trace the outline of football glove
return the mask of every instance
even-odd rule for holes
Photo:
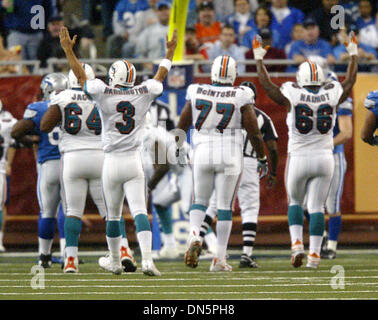
[[[263,48],[262,43],[262,39],[260,35],[256,35],[253,40],[252,44],[253,48],[254,58],[256,60],[262,60],[265,55],[269,49],[271,47],[269,46],[265,46],[267,47]]]
[[[268,171],[268,163],[266,155],[264,158],[260,159],[258,159],[257,172],[259,172],[259,175],[260,179],[267,175]]]
[[[345,42],[344,44],[350,56],[356,55],[357,57],[358,53],[358,46],[356,37],[354,32],[352,30],[349,34],[349,43]]]

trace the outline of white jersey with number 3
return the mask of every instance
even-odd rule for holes
[[[142,141],[145,115],[154,99],[162,93],[163,89],[162,83],[156,80],[152,79],[143,82],[139,85],[131,88],[115,88],[107,86],[101,79],[86,80],[84,87],[85,93],[95,101],[100,112],[103,132],[102,136],[104,149],[105,153],[114,151],[118,152],[136,150],[140,150]]]
[[[86,94],[81,90],[65,90],[56,95],[52,96],[50,105],[58,105],[60,109],[62,117],[61,125],[62,135],[59,145],[59,149],[61,153],[80,150],[97,149],[102,149],[101,132],[101,121],[100,116],[94,102],[88,98]]]
[[[200,143],[213,142],[221,141],[227,137],[232,137],[232,140],[239,144],[243,144],[242,124],[241,107],[245,105],[254,103],[254,95],[252,90],[247,87],[220,86],[204,84],[193,84],[188,87],[186,97],[191,103],[193,125],[195,129],[193,136],[193,144],[196,145]]]
[[[301,87],[297,84],[293,82],[286,82],[281,87],[282,94],[290,101],[291,107],[288,113],[286,121],[289,131],[288,153],[298,152],[302,152],[326,150],[332,152],[333,148],[333,130],[336,118],[336,111],[343,89],[339,81],[331,81],[322,86],[316,93]]]

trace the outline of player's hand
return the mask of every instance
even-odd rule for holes
[[[174,53],[175,50],[177,45],[177,30],[176,28],[173,32],[170,42],[168,39],[168,35],[166,38],[166,45],[167,51]]]
[[[267,185],[268,189],[272,189],[277,183],[277,177],[274,175],[272,175],[271,172],[268,176]]]
[[[344,44],[350,56],[356,55],[357,57],[358,53],[358,45],[355,33],[352,30],[349,34],[349,43],[345,42]]]
[[[64,51],[71,50],[73,50],[72,49],[76,42],[77,35],[76,35],[71,39],[67,28],[66,27],[62,27],[59,34],[60,40],[61,45]]]
[[[260,179],[267,175],[268,171],[268,163],[266,155],[264,158],[260,159],[258,159],[257,171],[259,174]]]
[[[262,41],[262,39],[260,35],[256,35],[253,40],[252,43],[253,50],[254,54],[254,59],[257,60],[262,60],[265,55],[269,49],[271,47],[269,46],[265,46],[267,47],[263,48]]]

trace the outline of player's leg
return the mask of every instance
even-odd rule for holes
[[[91,169],[88,166],[92,167],[93,163],[88,163],[83,161],[83,157],[81,152],[70,152],[62,155],[61,162],[62,167],[61,174],[61,184],[63,192],[62,192],[66,210],[66,216],[64,226],[64,230],[66,241],[64,272],[67,273],[74,273],[78,272],[78,248],[79,238],[82,226],[82,221],[81,221],[84,211],[88,187],[88,181],[86,178],[86,171]]]
[[[310,232],[309,251],[306,267],[313,268],[317,268],[320,261],[320,255],[322,239],[325,226],[324,207],[328,194],[334,170],[334,159],[332,154],[324,154],[312,157],[311,164],[313,171],[314,177],[309,180],[307,189],[308,197],[308,211],[310,215],[309,234]]]
[[[62,204],[62,202],[59,206],[58,211],[57,226],[59,234],[60,242],[60,258],[64,260],[64,255],[66,243],[65,238],[64,230],[65,216]]]
[[[256,159],[250,158],[244,158],[244,168],[238,193],[239,205],[241,210],[243,245],[243,254],[242,254],[239,266],[241,268],[257,268],[258,264],[253,256],[253,249],[255,241],[257,229],[257,225],[260,203],[260,181],[257,169],[257,163]]]
[[[205,217],[211,195],[213,191],[214,181],[214,170],[213,165],[210,161],[209,155],[210,153],[206,145],[198,145],[194,151],[192,172],[193,178],[193,203],[190,208],[189,217],[190,230],[187,242],[188,249],[185,255],[185,264],[190,267],[195,268],[198,264],[198,260],[201,250],[202,243],[199,236],[200,232],[200,229]]]
[[[5,172],[4,174],[0,174],[0,252],[5,252],[5,248],[3,245],[3,233],[5,222],[5,202],[7,191],[6,181],[6,177]]]
[[[39,264],[45,268],[51,267],[51,249],[55,233],[56,217],[58,208],[60,201],[60,181],[59,177],[60,167],[60,160],[49,160],[40,165],[38,171],[37,193],[40,209],[40,215],[38,224],[38,228],[39,256],[40,254]]]
[[[342,220],[340,207],[342,194],[343,192],[344,178],[346,171],[347,165],[344,153],[340,152],[334,154],[335,166],[334,173],[332,179],[330,190],[327,198],[326,205],[327,211],[329,215],[328,230],[328,236],[327,247],[325,251],[322,255],[322,258],[329,259],[333,259],[336,257],[336,253],[338,237],[340,233],[341,229]]]
[[[145,275],[154,276],[159,276],[161,275],[154,265],[152,257],[152,237],[151,226],[148,219],[146,204],[146,181],[142,165],[141,154],[138,152],[132,152],[127,158],[127,162],[128,178],[123,186],[130,211],[134,219],[137,233],[137,236],[142,257],[142,271]]]
[[[211,227],[213,221],[217,214],[217,203],[215,191],[214,191],[210,199],[209,205],[206,211],[206,215],[204,220],[201,226],[200,233],[201,243],[202,243],[204,239],[206,243],[208,248],[209,254],[213,255],[214,256],[216,255],[217,245],[217,239]]]
[[[104,198],[107,210],[106,231],[106,237],[110,253],[109,254],[109,264],[105,265],[101,264],[102,258],[99,259],[99,263],[102,268],[115,274],[122,274],[122,267],[120,257],[120,253],[122,234],[121,232],[120,221],[122,214],[122,209],[124,196],[123,185],[128,176],[125,168],[125,164],[129,165],[126,157],[112,153],[107,153],[104,158],[102,177],[102,182]]]
[[[305,156],[297,156],[288,155],[286,166],[285,179],[289,205],[288,208],[288,220],[291,242],[291,263],[296,268],[301,266],[304,257],[303,234],[303,223],[304,221],[302,205],[306,192],[306,188],[308,177],[308,172],[311,160],[306,158]]]
[[[168,173],[158,184],[152,193],[152,201],[159,219],[160,225],[162,230],[161,234],[163,245],[159,253],[160,258],[164,258],[173,259],[179,256],[176,246],[176,240],[173,231],[172,213],[171,206],[172,204],[180,199],[180,194],[177,186],[175,181],[171,181]]]
[[[232,227],[232,208],[233,202],[237,193],[243,170],[243,163],[242,152],[236,149],[225,156],[224,152],[229,152],[229,148],[224,148],[222,151],[222,164],[217,168],[215,178],[215,190],[217,202],[217,211],[218,219],[216,227],[217,239],[217,250],[216,257],[214,258],[210,267],[210,271],[232,271],[232,267],[226,263],[227,249],[228,243]]]

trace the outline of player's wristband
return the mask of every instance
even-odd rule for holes
[[[159,67],[163,67],[167,69],[168,71],[169,72],[171,68],[172,63],[171,60],[167,59],[163,59],[159,65]]]

